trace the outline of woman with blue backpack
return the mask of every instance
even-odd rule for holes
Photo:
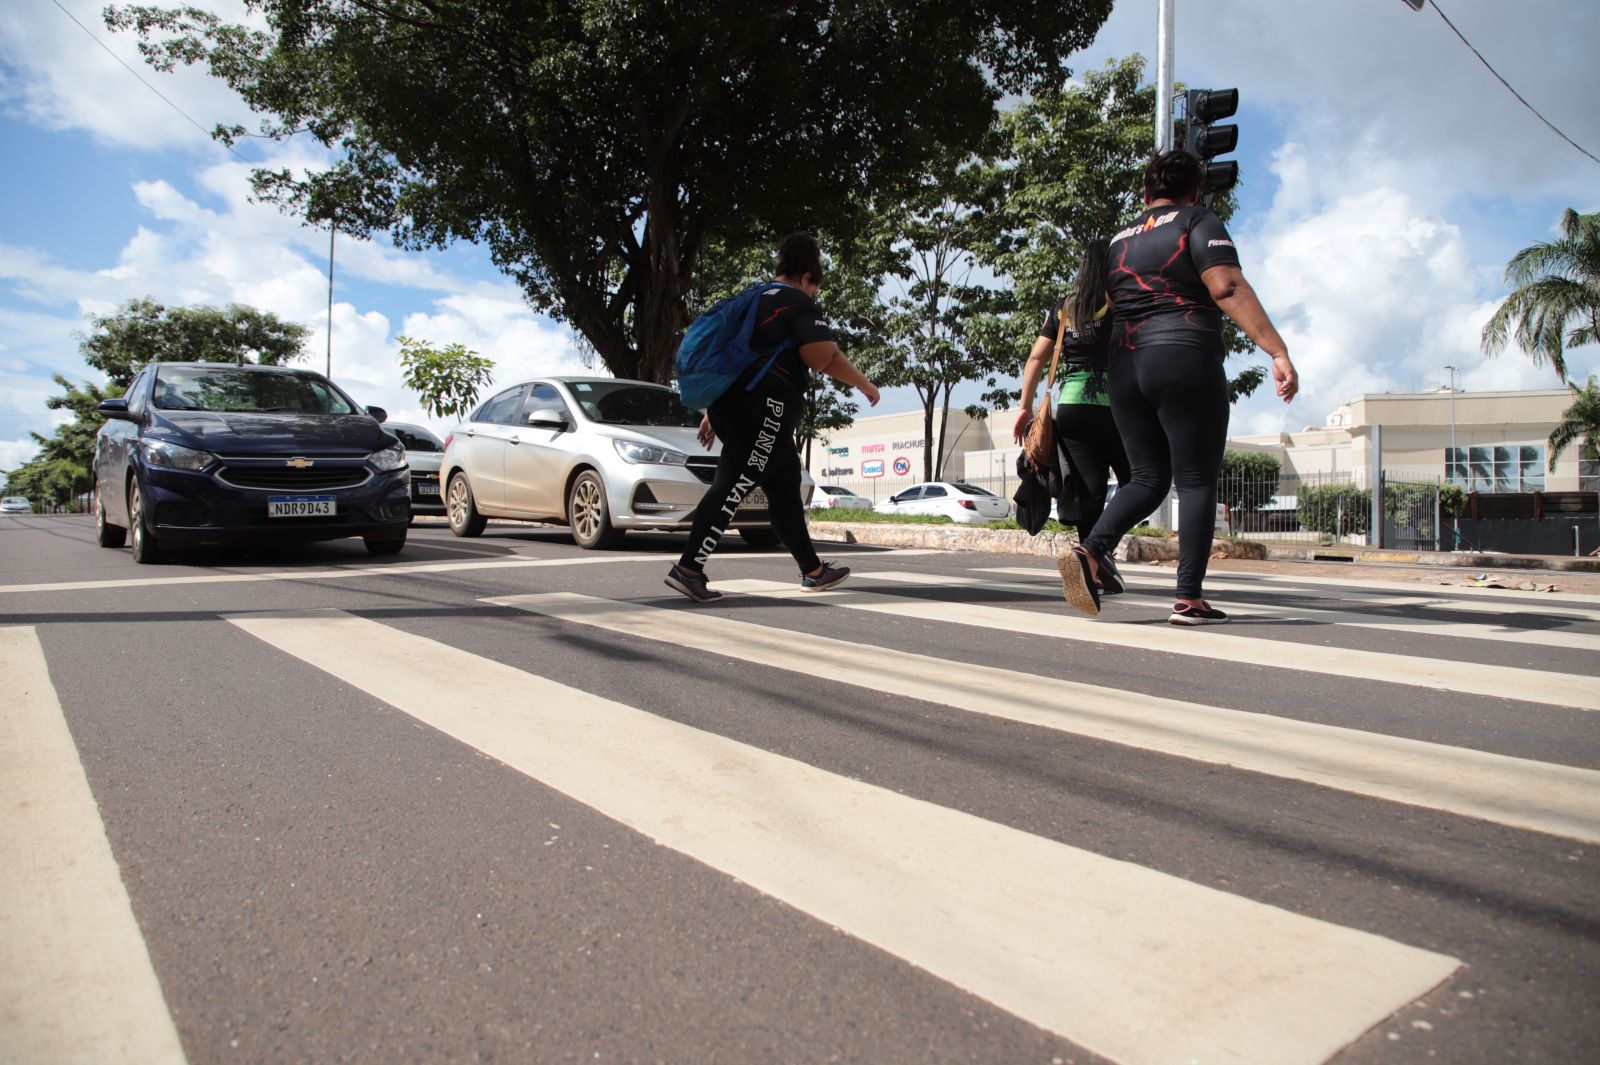
[[[694,410],[706,403],[698,440],[708,448],[719,437],[723,444],[713,480],[692,517],[689,545],[665,578],[665,584],[700,604],[720,599],[722,594],[709,588],[704,569],[743,500],[757,487],[764,490],[773,529],[799,564],[803,590],[818,591],[837,586],[849,575],[849,568],[820,561],[811,542],[801,493],[801,463],[794,436],[804,412],[809,373],[820,372],[861,391],[871,406],[880,400],[877,388],[840,350],[815,299],[823,278],[820,247],[811,234],[795,233],[780,242],[775,280],[752,288],[698,319],[690,328],[677,360],[684,402]]]

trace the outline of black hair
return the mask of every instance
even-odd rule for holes
[[[785,237],[778,246],[776,276],[800,278],[809,273],[813,282],[820,285],[824,276],[820,247],[815,237],[808,232],[796,232]]]
[[[1071,292],[1063,308],[1075,333],[1085,340],[1092,340],[1106,324],[1105,319],[1096,317],[1106,305],[1106,289],[1109,248],[1107,240],[1095,239],[1087,243],[1082,254]]]
[[[1143,183],[1144,196],[1147,202],[1157,199],[1186,200],[1199,191],[1204,177],[1204,167],[1200,159],[1189,151],[1182,148],[1151,156],[1147,163]]]

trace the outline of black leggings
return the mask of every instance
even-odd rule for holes
[[[1200,348],[1163,345],[1112,353],[1108,383],[1113,413],[1132,467],[1131,480],[1123,483],[1083,544],[1099,558],[1110,555],[1126,532],[1157,509],[1174,483],[1178,493],[1180,550],[1176,594],[1178,599],[1199,599],[1213,540],[1217,488],[1226,442],[1229,407],[1227,382],[1220,354]]]
[[[1054,416],[1055,435],[1059,446],[1067,457],[1073,479],[1072,483],[1063,486],[1063,496],[1076,496],[1078,517],[1075,523],[1080,541],[1092,530],[1104,509],[1109,473],[1115,472],[1119,485],[1126,485],[1131,478],[1129,461],[1111,407],[1091,404],[1057,404]]]
[[[801,465],[793,434],[803,414],[804,400],[796,388],[778,372],[768,372],[750,392],[738,382],[708,408],[709,421],[723,445],[714,479],[693,514],[689,544],[678,564],[702,571],[745,497],[755,486],[765,489],[771,525],[805,574],[821,566],[809,536],[804,505],[800,497]]]

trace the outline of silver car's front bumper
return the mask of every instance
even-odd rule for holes
[[[615,468],[608,471],[607,485],[612,524],[624,529],[686,529],[714,475],[715,458],[688,466],[645,464],[627,467],[635,476],[628,478],[615,476]],[[767,527],[770,523],[769,513],[759,489],[740,506],[728,528]],[[801,487],[802,505],[811,485],[804,482]]]

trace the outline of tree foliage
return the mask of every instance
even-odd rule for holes
[[[1501,352],[1512,335],[1538,367],[1548,361],[1561,381],[1567,382],[1566,349],[1600,341],[1600,212],[1585,215],[1568,208],[1560,220],[1560,239],[1552,242],[1538,242],[1517,252],[1507,264],[1504,281],[1515,288],[1482,329],[1482,348],[1491,355]]]
[[[1218,488],[1218,501],[1228,507],[1230,520],[1240,513],[1257,511],[1271,503],[1277,491],[1282,466],[1274,455],[1262,452],[1245,452],[1229,450],[1224,454]]]
[[[1350,484],[1333,483],[1321,485],[1302,485],[1298,491],[1297,510],[1299,523],[1303,529],[1338,538],[1348,535],[1364,535],[1368,530],[1371,505],[1370,491]]]
[[[1548,469],[1554,471],[1559,456],[1570,446],[1577,443],[1585,457],[1595,457],[1600,448],[1600,380],[1591,375],[1582,388],[1571,382],[1567,384],[1574,398],[1548,439],[1549,451]]]
[[[691,284],[710,246],[743,247],[753,235],[804,228],[850,230],[874,194],[904,186],[935,157],[971,150],[990,128],[1000,95],[1058,90],[1067,80],[1064,58],[1088,44],[1109,12],[1112,0],[938,0],[919,4],[652,0],[576,0],[558,5],[489,0],[255,0],[266,30],[228,24],[200,8],[113,7],[107,24],[139,33],[146,58],[160,69],[199,63],[230,85],[263,119],[261,133],[277,139],[303,131],[342,153],[337,164],[323,172],[257,171],[256,191],[307,218],[363,235],[385,230],[404,248],[438,247],[461,238],[484,243],[534,307],[568,321],[616,375],[665,382],[688,311]]]
[[[453,418],[464,414],[474,405],[481,389],[492,380],[494,363],[459,343],[453,343],[441,349],[402,335],[398,340],[400,347],[400,361],[406,385],[417,393],[425,410],[437,418]]]
[[[146,362],[159,361],[249,362],[267,364],[283,364],[301,356],[308,327],[283,321],[270,312],[236,304],[221,309],[209,306],[167,307],[149,299],[133,299],[113,314],[90,318],[91,331],[80,339],[80,350],[90,366],[104,373],[119,396]]]
[[[92,464],[96,432],[105,419],[95,409],[110,393],[95,383],[76,384],[56,373],[52,378],[65,392],[46,400],[49,409],[70,412],[72,420],[60,426],[52,436],[30,433],[40,450],[31,460],[8,473],[4,495],[25,495],[39,504],[66,505],[92,488]]]

